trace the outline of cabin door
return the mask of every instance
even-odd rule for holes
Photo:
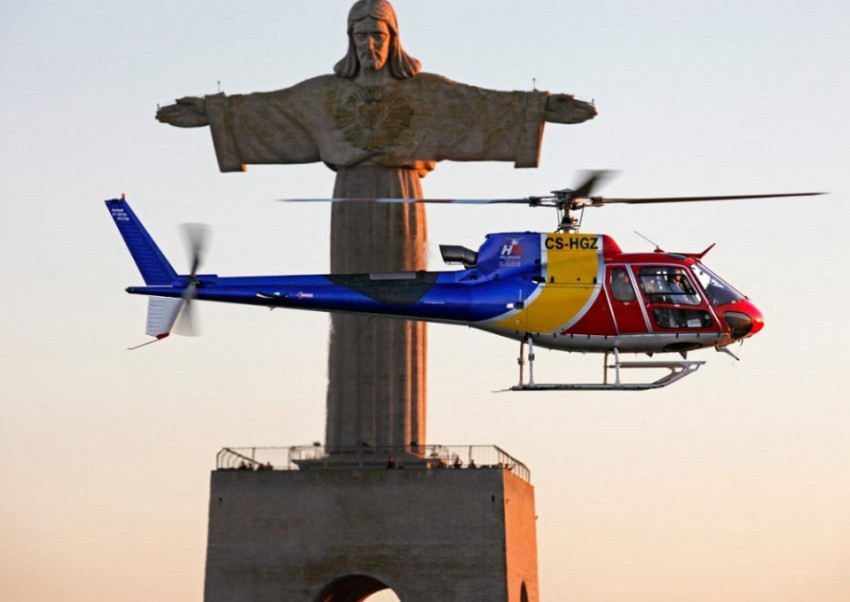
[[[640,334],[649,332],[640,297],[635,285],[634,277],[625,265],[614,266],[607,266],[606,281],[606,292],[611,305],[615,325],[619,334]]]

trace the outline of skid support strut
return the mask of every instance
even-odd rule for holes
[[[534,365],[535,355],[533,345],[533,341],[532,336],[528,335],[522,339],[521,339],[519,356],[517,361],[519,366],[519,382],[517,387],[511,388],[515,390],[519,387],[534,385]],[[527,383],[524,382],[524,367],[526,362],[525,357],[525,348],[526,342],[528,345],[528,355],[529,379]]]
[[[621,384],[620,377],[620,372],[619,351],[617,347],[614,347],[612,351],[615,363],[609,366],[608,362],[609,352],[605,352],[603,364],[603,384],[608,386],[608,371],[612,366],[615,370],[615,385],[619,386]]]
[[[534,341],[531,337],[531,335],[527,335],[520,340],[519,345],[519,356],[516,361],[519,366],[519,384],[514,389],[528,385],[534,385]],[[528,343],[528,381],[526,384],[523,373],[525,366],[525,344]]]

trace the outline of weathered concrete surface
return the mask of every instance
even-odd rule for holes
[[[538,600],[536,543],[533,487],[502,468],[448,469],[390,470],[218,471],[212,473],[205,602],[285,601],[290,602],[357,602],[384,587],[391,587],[403,602],[534,602]]]

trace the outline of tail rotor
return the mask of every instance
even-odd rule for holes
[[[183,236],[190,260],[190,272],[188,276],[189,282],[182,296],[182,303],[181,310],[175,325],[175,333],[185,336],[197,336],[200,332],[198,327],[194,309],[194,300],[197,296],[197,290],[200,283],[197,277],[197,271],[202,263],[207,243],[209,239],[209,228],[206,224],[194,223],[182,224]]]

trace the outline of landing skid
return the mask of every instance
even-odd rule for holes
[[[535,357],[533,346],[533,342],[530,338],[521,342],[519,361],[519,384],[511,387],[506,390],[515,391],[607,390],[622,390],[635,391],[662,388],[680,380],[695,372],[703,365],[706,361],[640,361],[620,362],[618,348],[613,349],[614,363],[608,364],[609,353],[605,353],[603,365],[603,383],[535,383],[533,366]],[[643,383],[621,383],[620,378],[620,369],[647,369],[650,368],[668,368],[669,373],[654,381]],[[528,382],[524,381],[525,351],[526,341],[529,348],[528,358],[529,372]],[[614,383],[609,382],[609,372],[612,368],[614,372]]]

